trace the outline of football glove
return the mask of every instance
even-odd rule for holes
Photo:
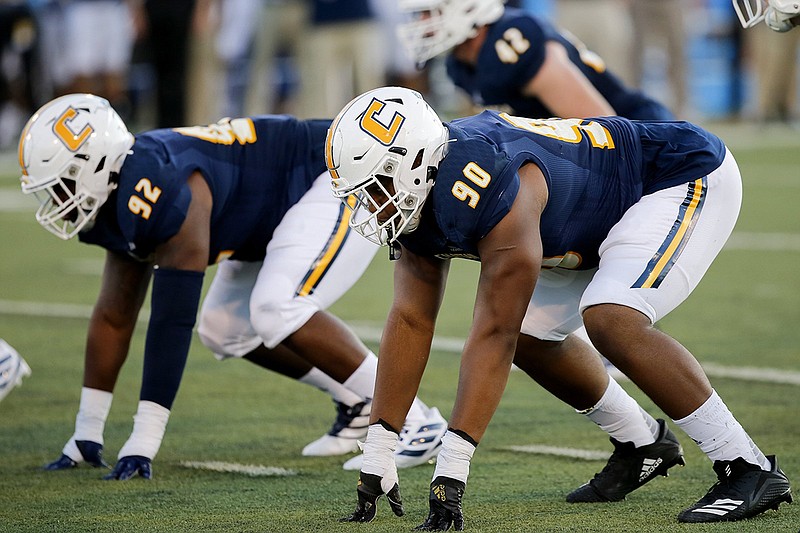
[[[151,459],[143,456],[134,455],[123,457],[119,459],[111,473],[102,478],[108,480],[127,480],[133,478],[137,473],[143,478],[148,479],[152,479],[152,472]]]
[[[94,467],[101,467],[108,468],[109,466],[102,457],[103,451],[103,445],[92,441],[84,440],[77,440],[75,443],[85,462]],[[60,458],[44,466],[43,469],[49,471],[62,470],[78,467],[78,462],[74,460],[65,454],[62,454]]]
[[[355,510],[351,515],[341,518],[339,522],[371,522],[375,517],[377,513],[377,501],[384,494],[384,490],[381,486],[381,477],[377,475],[360,472],[358,486],[357,485],[358,502]],[[388,501],[391,509],[397,517],[405,515],[398,484],[396,481],[393,486],[385,493]]]
[[[432,481],[430,488],[429,503],[430,509],[429,514],[425,522],[413,529],[420,531],[448,531],[452,526],[455,531],[462,531],[464,527],[464,521],[462,509],[462,499],[465,488],[465,483],[445,476],[439,476]]]

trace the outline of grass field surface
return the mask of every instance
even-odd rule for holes
[[[0,160],[0,333],[31,365],[34,374],[0,403],[0,532],[240,532],[273,531],[393,532],[410,530],[425,518],[432,465],[399,471],[407,516],[396,519],[382,500],[377,519],[372,524],[341,524],[336,520],[354,510],[357,473],[340,469],[345,458],[303,458],[301,447],[325,432],[334,419],[333,405],[325,394],[240,361],[217,362],[196,338],[161,450],[156,458],[152,481],[102,482],[103,471],[85,466],[71,471],[43,472],[40,466],[56,458],[72,431],[81,387],[86,319],[99,287],[103,250],[73,242],[61,242],[40,228],[33,219],[33,202],[19,193],[13,155],[4,155]],[[711,126],[730,144],[744,175],[744,206],[733,236],[692,297],[658,325],[684,343],[709,370],[713,385],[766,454],[775,454],[797,489],[800,478],[800,213],[800,132]],[[800,504],[787,505],[750,520],[732,524],[678,525],[676,514],[700,498],[715,480],[711,464],[694,443],[670,422],[685,449],[688,464],[632,493],[625,502],[591,505],[567,504],[563,497],[602,468],[606,460],[591,457],[612,452],[607,437],[591,423],[548,394],[520,372],[513,372],[500,406],[474,458],[464,504],[467,531],[691,532],[799,532]],[[469,329],[478,265],[454,260],[435,346],[419,395],[448,416],[454,398],[459,360],[456,348]],[[359,283],[332,310],[355,326],[373,349],[391,298],[391,266],[382,251]],[[119,379],[105,433],[106,458],[112,463],[131,429],[139,391],[145,323],[139,324],[128,361]],[[621,385],[658,418],[664,415],[628,381]],[[512,447],[540,450],[528,454]]]

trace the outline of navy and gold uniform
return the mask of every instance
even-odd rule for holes
[[[635,122],[617,116],[587,119],[535,120],[485,111],[478,115],[447,123],[450,135],[449,150],[439,167],[436,183],[425,204],[419,229],[398,237],[403,246],[420,255],[479,259],[477,245],[510,210],[519,189],[518,169],[528,161],[536,164],[544,175],[549,191],[548,203],[539,223],[545,258],[560,258],[561,263],[545,261],[545,265],[582,270],[598,267],[600,245],[627,211],[645,195],[693,182],[719,168],[726,154],[726,147],[716,136],[689,123],[681,122]]]
[[[555,41],[564,46],[570,59],[614,109],[617,115],[636,120],[673,120],[673,115],[667,108],[639,91],[626,87],[620,79],[607,69],[602,59],[566,32],[560,32],[550,23],[521,10],[507,7],[502,17],[496,22],[488,26],[488,34],[478,56],[476,66],[460,62],[451,54],[447,59],[447,72],[457,86],[466,91],[476,103],[487,106],[509,106],[515,114],[530,117],[551,117],[556,116],[541,100],[523,94],[524,87],[537,75],[545,59],[545,48],[548,41]]]
[[[184,221],[191,198],[187,180],[194,171],[199,171],[206,180],[213,197],[209,265],[227,257],[248,261],[262,260],[274,231],[286,213],[311,187],[317,177],[325,171],[322,148],[330,120],[301,121],[287,116],[264,116],[228,120],[208,126],[155,130],[139,135],[120,172],[119,185],[102,208],[94,227],[79,234],[80,241],[99,245],[109,250],[129,254],[141,260],[151,257],[156,247],[176,234]]]

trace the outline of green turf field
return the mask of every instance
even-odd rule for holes
[[[33,375],[0,403],[0,532],[114,531],[157,532],[409,531],[425,518],[432,465],[399,472],[407,516],[397,519],[383,502],[373,524],[338,524],[337,519],[353,511],[357,473],[341,471],[342,458],[302,458],[299,450],[328,429],[335,413],[328,397],[319,392],[240,361],[217,362],[196,339],[151,481],[102,482],[102,471],[85,467],[66,472],[43,472],[40,467],[57,456],[72,431],[80,393],[86,317],[98,289],[102,251],[74,242],[60,242],[33,221],[31,201],[20,203],[13,153],[0,156],[0,337],[16,347],[33,369]],[[776,455],[797,489],[800,484],[800,247],[800,131],[712,126],[732,147],[744,175],[744,207],[733,237],[690,300],[659,324],[689,347],[709,370],[713,384],[763,450]],[[800,528],[800,502],[740,523],[705,526],[677,524],[676,514],[701,496],[715,480],[710,463],[686,435],[676,429],[686,451],[687,466],[650,483],[619,504],[569,505],[563,497],[602,468],[604,461],[509,451],[508,446],[540,445],[611,453],[611,446],[603,433],[518,372],[513,372],[503,400],[474,459],[464,505],[467,531],[729,532],[750,531],[796,533]],[[434,351],[419,396],[448,416],[454,396],[458,369],[458,354],[446,349],[448,340],[463,338],[469,326],[477,266],[455,260],[439,325],[441,350]],[[391,288],[390,265],[382,251],[362,280],[333,310],[358,328],[376,352],[375,335],[388,308]],[[118,383],[105,434],[106,456],[112,463],[130,431],[138,397],[144,337],[143,323],[135,336],[130,358]],[[287,469],[295,475],[258,476],[187,468],[183,463],[212,461]],[[653,414],[663,416],[630,382],[621,383]],[[723,377],[737,371],[744,377]]]

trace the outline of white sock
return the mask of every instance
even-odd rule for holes
[[[343,384],[344,387],[363,398],[372,398],[374,394],[374,389],[377,371],[377,357],[374,353],[370,351],[360,365]]]
[[[688,416],[682,419],[674,421],[688,436],[694,440],[711,461],[723,460],[730,461],[740,457],[749,463],[760,466],[763,470],[771,470],[771,465],[769,461],[748,435],[715,391],[712,391],[711,397],[696,410]]]
[[[642,409],[638,404],[610,375],[607,389],[599,401],[590,409],[577,412],[584,414],[610,436],[620,442],[632,442],[637,447],[654,443],[658,437],[659,427],[657,421],[648,413]]]
[[[134,455],[147,457],[152,460],[158,452],[163,438],[170,413],[170,410],[154,402],[139,400],[137,413],[134,417],[134,425],[132,433],[119,452],[118,459]]]
[[[345,386],[315,367],[313,368],[305,375],[297,380],[303,383],[311,385],[330,395],[336,401],[344,404],[350,407],[367,399],[359,396],[345,387]]]
[[[372,398],[374,393],[374,387],[377,370],[377,357],[374,353],[370,351],[362,363],[344,383],[343,386],[350,391],[357,394],[361,394],[365,397]],[[415,396],[405,421],[420,421],[425,419],[429,407]]]
[[[106,420],[109,413],[113,397],[113,393],[97,389],[82,387],[79,409],[76,418],[75,431],[61,452],[77,462],[82,462],[83,458],[75,443],[76,440],[87,440],[104,445],[103,433]]]
[[[452,431],[447,431],[442,439],[442,446],[437,458],[435,469],[432,479],[442,476],[458,480],[466,484],[469,473],[471,459],[476,449],[474,445],[464,439],[459,435]]]

